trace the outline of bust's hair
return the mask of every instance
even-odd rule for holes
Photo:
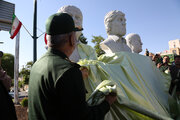
[[[75,11],[80,15],[82,16],[82,13],[80,9],[75,6],[71,5],[66,5],[68,6],[64,6],[59,9],[58,12],[69,13],[71,13],[71,11]]]
[[[131,46],[133,41],[138,39],[141,40],[140,36],[139,35],[134,33],[129,33],[131,34],[128,34],[125,38],[128,46]]]
[[[72,33],[72,32],[69,33],[57,35],[47,35],[46,37],[48,44],[49,47],[54,47],[52,48],[60,47],[64,46],[68,41],[69,37]]]
[[[115,17],[119,15],[119,16],[123,16],[124,18],[125,14],[123,12],[116,10],[112,11],[111,11],[106,14],[104,19],[105,29],[106,27],[106,31],[108,34],[111,30],[111,25],[112,21],[116,18]]]

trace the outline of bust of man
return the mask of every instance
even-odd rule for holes
[[[75,24],[75,27],[82,28],[82,20],[83,18],[82,13],[79,8],[76,7],[71,5],[66,5],[68,6],[64,6],[59,9],[58,12],[67,13],[72,16],[73,19]],[[82,32],[81,31],[77,31],[79,32],[76,32],[76,35],[77,41]]]
[[[127,45],[130,47],[133,53],[138,53],[142,52],[142,48],[143,42],[142,44],[141,39],[139,35],[134,33],[131,33],[129,34],[125,37]]]
[[[105,26],[108,37],[105,41],[101,42],[100,45],[102,49],[103,50],[107,53],[109,54],[117,52],[126,51],[131,52],[131,49],[127,46],[126,41],[123,37],[126,33],[126,23],[125,14],[120,11],[114,10],[116,11],[110,11],[110,12],[106,14],[104,21]]]

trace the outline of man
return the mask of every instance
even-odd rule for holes
[[[172,96],[173,91],[176,85],[176,91],[175,91],[177,96],[179,96],[180,98],[180,55],[178,55],[174,57],[175,66],[174,64],[170,69],[171,78],[172,78],[170,87],[169,92]]]
[[[138,53],[138,55],[141,51],[142,53],[142,48],[143,42],[142,44],[141,39],[139,35],[134,33],[131,33],[129,34],[125,37],[127,44],[131,49],[133,53]]]
[[[4,52],[0,51],[0,112],[1,110],[0,115],[0,120],[17,120],[14,104],[11,97],[8,93],[9,90],[11,85],[11,79],[7,74],[2,68],[1,65],[1,59],[3,55],[3,53]]]
[[[75,31],[78,31],[82,29],[75,28],[74,22],[72,18],[69,14],[65,13],[56,13],[49,17],[46,22],[46,29],[48,44],[48,50],[46,54],[42,57],[33,65],[30,76],[29,91],[29,100],[28,104],[29,108],[29,120],[42,120],[40,119],[47,120],[103,120],[104,116],[109,110],[112,103],[116,100],[116,96],[112,96],[108,95],[102,103],[96,106],[90,107],[87,104],[85,100],[85,95],[86,91],[85,89],[81,71],[79,70],[80,66],[75,63],[72,63],[68,58],[72,53],[76,46],[76,42]]]
[[[164,57],[163,55],[163,63],[158,63],[157,65],[157,69],[158,67],[160,71],[165,72],[168,70],[169,72],[170,65],[169,64],[170,60],[169,56],[165,55]]]
[[[149,56],[149,52],[147,48],[146,47],[145,55],[148,56]]]
[[[126,33],[126,23],[125,14],[120,11],[115,10],[113,11],[108,12],[104,19],[104,22],[107,34],[108,34],[108,38],[102,42],[101,41],[100,46],[105,53],[110,54],[123,51],[131,52],[131,49],[127,46],[126,41],[123,37]]]
[[[152,60],[155,65],[157,66],[159,63],[162,64],[162,56],[161,58],[160,54],[156,54],[152,56]]]

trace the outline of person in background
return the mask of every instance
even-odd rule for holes
[[[88,106],[86,99],[86,90],[84,85],[83,78],[84,77],[86,78],[88,74],[86,70],[83,77],[79,65],[70,61],[69,58],[72,53],[76,47],[77,43],[75,32],[83,30],[75,27],[73,19],[69,14],[65,13],[57,13],[52,15],[47,19],[46,24],[47,41],[48,45],[48,50],[45,55],[35,62],[31,70],[30,76],[29,87],[29,97],[28,102],[29,112],[28,114],[29,120],[103,120],[105,115],[109,110],[111,104],[115,102],[117,96],[107,95],[104,100],[101,104],[94,106]]]
[[[156,54],[152,56],[152,60],[155,65],[159,64],[158,63],[158,58],[157,54]]]
[[[160,54],[155,54],[152,58],[153,63],[157,66],[158,63],[162,63],[162,56],[161,58]]]
[[[149,52],[147,48],[146,49],[145,55],[148,56],[149,56]]]
[[[173,92],[173,91],[176,87],[176,91],[175,91],[178,98],[180,99],[180,55],[176,55],[174,58],[174,63],[176,64],[171,66],[173,67],[170,67],[170,71],[171,77],[172,78],[169,90],[169,92],[172,96]]]
[[[156,54],[158,55],[158,63],[163,63],[163,59],[160,54]]]
[[[165,55],[164,57],[163,55],[163,63],[158,63],[157,65],[157,69],[158,67],[160,71],[164,72],[168,70],[169,72],[170,65],[169,64],[170,60],[169,56]]]
[[[6,70],[5,72],[1,66],[1,59],[3,55],[3,53],[4,52],[0,51],[0,112],[1,110],[0,115],[0,120],[17,120],[14,104],[11,97],[8,93],[9,89],[10,91],[11,81],[12,81],[10,77],[7,75]]]

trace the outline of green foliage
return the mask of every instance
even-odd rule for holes
[[[11,86],[14,86],[14,79],[12,79]]]
[[[19,74],[19,75],[23,77],[23,83],[21,84],[28,84],[29,83],[30,71],[33,64],[33,62],[32,61],[28,62],[25,66],[26,67],[23,67]]]
[[[85,38],[82,32],[79,38],[79,39],[83,44],[87,44],[88,42],[86,36]]]
[[[28,98],[24,98],[20,103],[23,107],[28,107]]]
[[[18,83],[18,87],[21,88],[23,87],[24,83],[24,81],[19,81]]]
[[[91,36],[93,37],[92,42],[96,45],[94,47],[96,51],[98,57],[103,54],[105,53],[100,47],[100,43],[104,41],[104,38],[100,36]]]
[[[13,80],[14,76],[14,56],[13,55],[8,53],[4,53],[3,58],[2,56],[2,60],[1,64],[3,65],[1,65],[2,67]]]

